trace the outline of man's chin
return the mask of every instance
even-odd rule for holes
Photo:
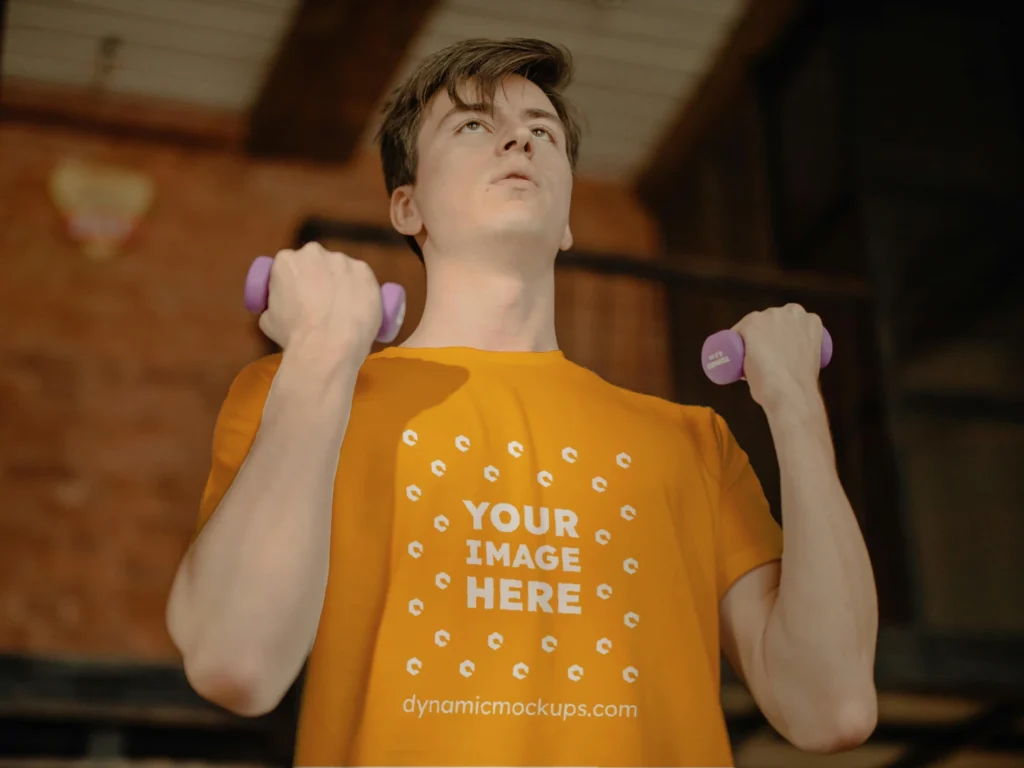
[[[508,206],[488,217],[486,221],[481,222],[480,230],[491,232],[503,236],[514,237],[518,236],[528,239],[546,239],[551,236],[552,228],[552,223],[536,205],[513,205]]]
[[[505,221],[490,228],[482,233],[486,239],[491,240],[495,246],[503,249],[519,247],[532,252],[544,252],[550,244],[553,251],[557,250],[558,239],[550,229],[539,222],[527,222]]]

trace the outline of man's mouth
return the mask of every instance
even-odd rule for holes
[[[499,171],[499,174],[492,178],[492,183],[496,183],[508,181],[525,181],[537,185],[537,182],[532,172],[533,169],[526,164],[518,162],[516,163],[507,163],[504,172]]]
[[[509,181],[523,181],[534,184],[537,184],[530,176],[524,173],[514,172],[505,175],[497,180],[498,182]]]

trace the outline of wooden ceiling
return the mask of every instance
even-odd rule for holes
[[[267,66],[285,35],[296,4],[294,0],[8,0],[2,64],[2,75],[50,83],[88,87],[100,84],[114,93],[150,96],[232,111],[245,111],[253,102],[261,88]],[[112,57],[113,68],[106,77],[98,70],[104,38],[116,38],[121,42]]]
[[[6,82],[41,83],[84,92],[156,99],[247,120],[247,147],[255,154],[340,162],[368,143],[375,128],[376,110],[388,88],[427,54],[455,40],[471,37],[535,36],[566,45],[574,55],[578,74],[569,94],[587,120],[579,170],[583,175],[625,182],[637,178],[677,130],[681,116],[745,14],[748,0],[377,0],[373,4],[353,0],[8,0],[1,69]]]

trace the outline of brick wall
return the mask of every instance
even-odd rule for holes
[[[0,437],[0,652],[160,659],[174,656],[162,622],[166,593],[190,532],[207,466],[212,425],[230,380],[245,363],[262,353],[264,341],[241,306],[241,282],[251,258],[289,245],[297,225],[308,213],[386,225],[385,195],[374,158],[363,158],[345,172],[293,165],[251,163],[235,155],[124,141],[36,126],[0,125]],[[155,204],[132,248],[113,262],[87,261],[68,241],[47,193],[47,178],[55,163],[69,155],[126,165],[151,173],[157,185]],[[572,301],[563,341],[570,356],[620,373],[620,383],[665,393],[668,383],[656,299],[647,287],[581,281],[568,292]],[[578,184],[572,220],[578,248],[649,254],[657,247],[654,227],[629,193],[613,186],[582,181]],[[602,339],[585,335],[589,315],[606,309],[609,299],[650,312],[634,322],[650,343],[641,354],[625,335],[609,351]]]

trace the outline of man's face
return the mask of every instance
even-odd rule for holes
[[[469,111],[455,107],[445,91],[439,92],[432,100],[424,116],[418,143],[417,182],[393,199],[392,208],[405,208],[406,234],[417,234],[426,251],[474,253],[489,249],[507,251],[525,250],[549,260],[558,250],[572,247],[568,223],[573,178],[567,155],[565,130],[549,99],[538,86],[522,77],[510,77],[496,90],[492,109],[484,107],[472,83],[460,88],[460,95],[470,106]]]

